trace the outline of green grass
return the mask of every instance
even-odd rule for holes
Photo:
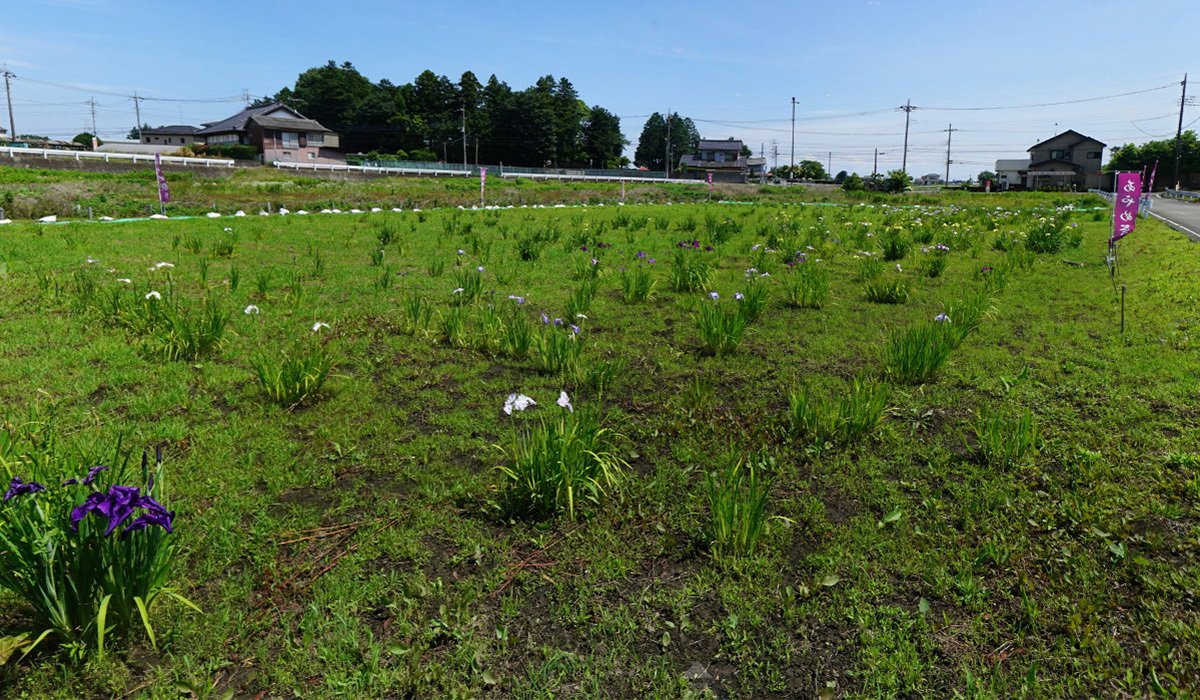
[[[686,697],[705,683],[717,697],[1099,697],[1186,697],[1200,672],[1200,619],[1189,600],[1198,584],[1200,358],[1193,245],[1152,220],[1123,242],[1116,288],[1103,265],[1107,224],[1076,213],[1079,268],[1025,246],[991,247],[999,232],[1029,232],[1056,206],[1093,203],[1066,195],[914,195],[870,203],[956,205],[919,208],[785,205],[780,201],[756,204],[685,204],[688,187],[668,191],[675,205],[519,209],[520,203],[585,201],[612,191],[509,183],[514,209],[6,227],[0,240],[0,426],[0,469],[23,470],[22,451],[47,435],[33,416],[54,413],[57,449],[71,455],[122,437],[131,449],[164,447],[180,561],[168,583],[205,613],[163,598],[151,612],[158,652],[141,632],[106,642],[107,658],[77,665],[54,643],[0,665],[0,698],[178,698],[190,687],[198,697]],[[164,361],[120,313],[151,290],[198,312],[208,300],[228,318],[218,348],[183,361]],[[873,235],[889,226],[949,245],[946,269],[913,285],[904,305],[868,302],[855,255],[883,251]],[[262,391],[253,358],[313,342],[336,344],[340,362],[316,395],[284,411]],[[477,183],[292,184],[277,182],[301,202],[380,204],[478,197]],[[731,355],[706,354],[694,318],[699,309],[734,308],[756,258],[774,266],[762,281],[773,298]],[[926,380],[904,382],[885,362],[891,334],[930,325],[940,312],[951,317],[948,359]],[[787,392],[801,385],[856,436],[824,446],[789,425]],[[820,304],[792,304],[785,264],[799,250],[820,261],[829,287]],[[579,332],[553,324],[587,280],[570,278],[595,256],[601,262]],[[0,592],[0,639],[36,630],[34,611]],[[574,440],[570,421],[584,409],[604,416],[602,441]],[[627,304],[620,268],[645,270],[656,293]],[[754,489],[727,474],[731,454],[764,469]],[[263,182],[236,178],[214,191],[264,199]],[[457,276],[483,267],[473,300],[456,299]],[[538,405],[512,417],[501,409],[510,392],[531,396]],[[714,558],[714,503],[731,544]],[[673,285],[675,251],[685,258],[691,282]],[[214,254],[228,224],[237,238],[229,258]],[[915,279],[911,249],[899,276],[884,262],[884,278]],[[681,676],[696,662],[714,678],[696,685]],[[538,257],[524,260],[518,241],[538,235]],[[603,455],[619,479],[591,469],[590,454]],[[1126,334],[1119,333],[1119,285],[1126,285]],[[877,387],[891,375],[887,399],[852,386]],[[1023,451],[1001,439],[1037,433]],[[565,389],[577,414],[554,405]],[[108,307],[75,303],[81,293]],[[374,283],[386,266],[393,283]]]

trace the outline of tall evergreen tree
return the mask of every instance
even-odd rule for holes
[[[583,148],[590,168],[616,168],[621,166],[623,149],[629,143],[621,132],[619,118],[611,112],[597,105],[590,109],[587,121],[583,129]]]
[[[667,160],[668,118],[670,122],[669,138],[670,144],[671,172],[678,168],[679,157],[695,152],[700,138],[698,131],[690,118],[682,118],[676,113],[672,113],[666,118],[655,111],[644,125],[635,154],[635,164],[654,170],[666,170]]]

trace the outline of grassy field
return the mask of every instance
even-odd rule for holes
[[[1109,213],[1090,198],[944,198],[945,206],[707,204],[460,211],[5,227],[0,234],[0,392],[10,456],[28,449],[20,426],[52,424],[64,479],[91,465],[74,456],[116,444],[164,452],[180,556],[172,581],[204,614],[164,599],[154,607],[158,649],[137,633],[104,658],[74,664],[51,642],[0,667],[0,697],[257,698],[591,698],[1194,697],[1199,675],[1200,375],[1197,248],[1152,220],[1123,242],[1115,281],[1104,264]],[[612,473],[579,481],[571,513],[560,498],[533,502],[509,474],[554,426],[606,429],[592,444]],[[216,348],[177,360],[178,339],[139,332],[135,319],[169,303],[198,318],[203,300],[229,320]],[[254,369],[277,367],[285,350],[293,358],[325,353],[337,360],[322,388],[273,401]],[[945,365],[924,378],[907,375],[903,363],[962,329]],[[0,592],[0,636],[39,631],[24,603]],[[533,397],[536,407],[504,413],[511,393]],[[1045,235],[1063,238],[1059,253],[1036,254]]]

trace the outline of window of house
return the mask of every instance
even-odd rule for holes
[[[1063,159],[1065,156],[1065,150],[1050,150],[1050,159]]]
[[[307,137],[307,141],[309,146],[319,147],[323,146],[323,134],[319,133],[309,133]]]
[[[288,151],[284,151],[282,152],[281,153],[281,160],[291,160],[292,158],[292,153]]]
[[[281,132],[282,144],[284,148],[299,148],[299,135],[295,132]]]
[[[1088,159],[1097,159],[1101,158],[1101,151],[1090,151],[1086,153]]]
[[[308,152],[308,159],[311,160],[315,160],[317,155],[313,152]]]

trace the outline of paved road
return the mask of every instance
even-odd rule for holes
[[[1151,213],[1187,235],[1191,240],[1200,242],[1200,202],[1193,202],[1155,196],[1151,208]]]

